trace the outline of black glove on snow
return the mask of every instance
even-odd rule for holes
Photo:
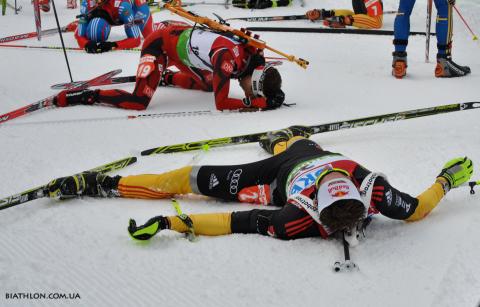
[[[97,48],[98,51],[99,49],[99,53],[107,52],[112,50],[112,49],[117,47],[118,46],[116,42],[114,42],[104,41],[106,42],[102,42],[98,43]]]
[[[116,42],[110,42],[108,41],[96,43],[92,41],[89,41],[85,46],[85,50],[89,53],[101,53],[110,51],[114,48],[118,46]]]
[[[88,41],[84,48],[87,53],[97,53],[97,43],[93,41]]]

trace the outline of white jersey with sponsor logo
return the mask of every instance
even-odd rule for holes
[[[287,178],[286,185],[286,194],[288,199],[292,195],[300,193],[304,190],[309,188],[314,185],[318,177],[325,169],[334,168],[333,163],[344,160],[352,160],[348,158],[341,155],[335,154],[320,157],[305,161],[299,164],[292,170]]]
[[[210,58],[214,56],[211,52],[217,40],[226,40],[236,45],[239,45],[239,43],[229,38],[213,32],[200,29],[188,29],[181,34],[177,44],[177,52],[182,62],[189,67],[194,67],[205,70],[213,71]],[[218,51],[222,49],[221,47]]]

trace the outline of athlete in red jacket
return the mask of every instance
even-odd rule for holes
[[[159,85],[170,86],[214,92],[216,108],[222,110],[249,108],[271,109],[281,106],[284,101],[284,94],[281,88],[281,76],[274,67],[278,62],[266,63],[262,51],[242,43],[234,38],[203,28],[193,28],[186,23],[173,21],[161,22],[159,28],[148,37],[143,44],[140,61],[137,71],[135,88],[133,94],[119,89],[109,90],[102,90],[64,91],[59,93],[55,101],[56,105],[62,107],[69,105],[103,103],[122,108],[140,110],[146,109]],[[245,99],[229,98],[229,91],[230,79],[238,79],[241,86],[245,93]],[[177,68],[177,72],[170,71],[171,66]]]

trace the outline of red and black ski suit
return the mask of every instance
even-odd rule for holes
[[[142,110],[147,108],[160,82],[165,85],[169,85],[183,88],[214,92],[216,108],[220,110],[240,109],[248,107],[267,108],[266,98],[262,97],[253,98],[246,103],[241,99],[229,98],[229,91],[230,79],[235,78],[245,69],[251,55],[259,51],[255,48],[246,46],[228,37],[206,30],[194,29],[186,23],[173,21],[164,21],[145,41],[142,48],[140,61],[137,72],[135,89],[132,94],[119,89],[109,90],[99,90],[98,102],[112,105],[120,108]],[[175,66],[179,72],[172,72],[166,69]],[[201,37],[205,37],[202,43]]]

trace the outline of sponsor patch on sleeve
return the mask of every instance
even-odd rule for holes
[[[233,73],[234,68],[232,63],[228,61],[224,61],[221,66],[222,71],[227,75],[229,75]]]

